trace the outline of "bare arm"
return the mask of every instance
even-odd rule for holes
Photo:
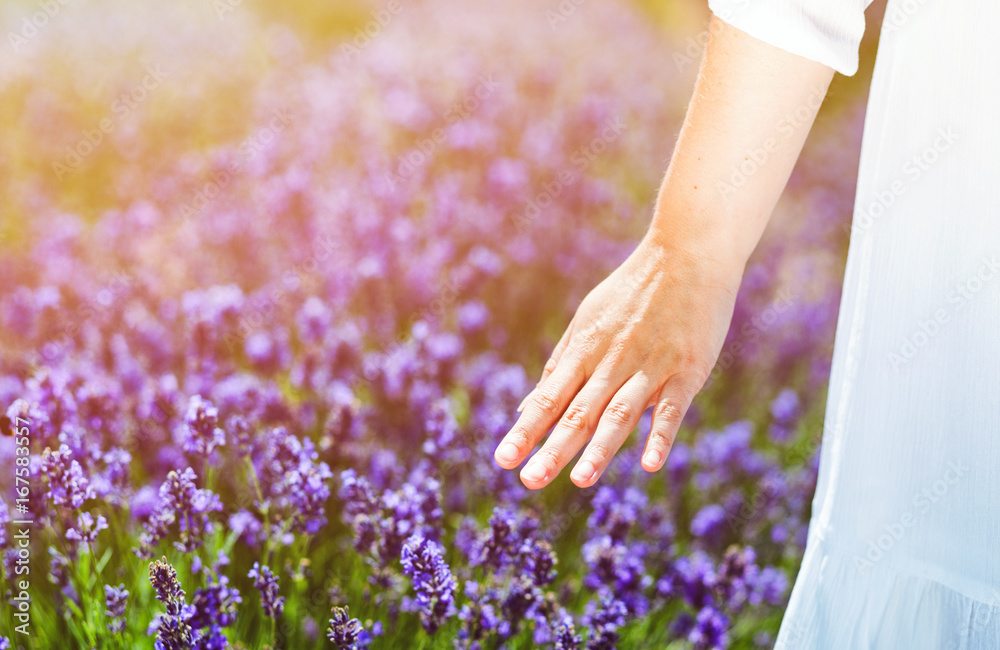
[[[650,229],[633,254],[585,298],[546,365],[538,385],[522,404],[523,412],[495,452],[496,462],[509,470],[519,465],[553,425],[552,435],[521,471],[521,481],[532,490],[546,485],[587,445],[570,478],[581,488],[596,482],[648,406],[656,405],[641,466],[652,472],[663,466],[684,414],[715,364],[731,321],[735,299],[747,260],[757,244],[794,165],[834,72],[831,68],[768,45],[713,17],[707,47],[688,112],[661,188]]]

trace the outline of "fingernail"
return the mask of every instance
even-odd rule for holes
[[[507,463],[511,463],[516,461],[519,455],[518,447],[511,443],[507,442],[500,445],[496,452],[496,458],[501,461]]]
[[[592,479],[596,471],[596,467],[590,460],[581,460],[573,470],[573,476],[576,480],[585,482]]]
[[[661,455],[659,451],[655,450],[650,450],[644,455],[644,459],[646,466],[655,468],[658,467],[661,461]]]
[[[522,478],[531,482],[536,482],[544,480],[546,476],[545,469],[544,467],[537,463],[535,464],[530,464],[524,468],[521,474]]]

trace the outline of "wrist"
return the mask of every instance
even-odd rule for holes
[[[738,287],[753,249],[741,245],[733,233],[726,234],[706,223],[700,226],[691,219],[680,220],[657,213],[641,244],[663,259],[678,260],[684,264],[700,269],[702,273],[728,285],[733,283]]]

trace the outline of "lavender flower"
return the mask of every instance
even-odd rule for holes
[[[176,570],[168,563],[165,557],[160,560],[152,562],[149,567],[150,581],[153,587],[156,599],[168,607],[168,611],[179,612],[177,604],[183,602],[184,592],[177,578]]]
[[[253,441],[250,430],[250,426],[246,418],[242,415],[238,414],[234,414],[227,419],[225,429],[228,433],[229,439],[233,441],[238,452],[242,456],[249,456],[253,450]]]
[[[348,607],[336,607],[332,607],[332,616],[329,621],[329,626],[327,636],[340,650],[356,650],[358,646],[358,638],[363,629],[361,622],[356,618],[350,618]]]
[[[262,524],[253,513],[246,510],[240,510],[231,515],[228,522],[230,530],[236,532],[240,539],[249,547],[254,548],[266,538],[266,535],[262,534]]]
[[[581,636],[576,634],[573,620],[571,616],[564,616],[558,625],[554,645],[556,650],[580,650],[582,646],[583,641]]]
[[[598,601],[590,601],[587,605],[586,612],[582,622],[591,629],[586,646],[587,650],[613,650],[620,637],[618,630],[626,623],[627,608],[624,603],[614,598],[613,594],[607,590],[602,590]]]
[[[555,567],[557,563],[557,558],[549,542],[534,540],[524,540],[519,555],[524,558],[525,572],[531,576],[532,580],[536,586],[543,587],[552,583],[556,576]]]
[[[104,585],[106,611],[105,616],[111,619],[107,625],[107,629],[113,634],[117,634],[125,629],[125,622],[124,618],[130,593],[124,589],[124,584],[120,584],[117,588],[109,585]]]
[[[629,530],[638,520],[641,512],[646,508],[648,501],[646,495],[631,486],[621,493],[613,487],[605,485],[599,488],[592,502],[593,512],[588,520],[588,526],[593,530],[605,532],[615,541],[620,541],[624,540]]]
[[[770,565],[762,569],[757,577],[754,587],[748,597],[749,604],[754,606],[765,603],[775,606],[781,605],[788,587],[788,576],[782,571]]]
[[[31,424],[28,430],[39,431],[38,427],[47,425],[49,419],[39,406],[21,398],[16,398],[6,410],[5,417],[0,418],[0,433],[9,436],[14,436],[25,427],[25,421]]]
[[[700,510],[692,520],[690,528],[692,535],[701,539],[710,546],[717,546],[721,541],[726,529],[727,514],[725,508],[717,504],[709,504]]]
[[[141,545],[140,553],[148,553],[148,548],[169,534],[175,523],[180,539],[173,544],[183,552],[190,552],[202,546],[205,535],[213,532],[213,524],[210,518],[211,513],[223,509],[219,496],[209,490],[196,488],[195,482],[196,476],[190,467],[181,472],[171,471],[159,491],[159,506],[144,526],[145,531],[140,538]]]
[[[479,642],[486,637],[489,633],[498,629],[501,622],[491,602],[499,599],[499,592],[493,588],[484,588],[477,582],[470,580],[464,584],[464,591],[467,601],[462,607],[458,614],[458,618],[463,624],[458,633],[457,641],[460,648],[470,648],[479,647]]]
[[[715,587],[718,579],[715,567],[710,558],[703,552],[697,551],[690,556],[680,558],[675,562],[674,575],[669,593],[681,595],[690,606],[699,609],[711,604]],[[661,592],[667,593],[668,589],[662,586],[665,581],[661,580]]]
[[[403,545],[401,557],[404,573],[410,577],[417,594],[417,603],[420,609],[421,621],[428,634],[434,634],[443,622],[455,613],[454,595],[457,585],[448,566],[444,561],[441,547],[434,542],[419,535],[414,535]]]
[[[262,566],[256,561],[247,576],[254,579],[254,587],[260,592],[262,607],[266,616],[277,619],[281,614],[284,607],[284,598],[279,596],[278,579],[267,566]]]
[[[62,597],[75,601],[79,600],[71,576],[71,567],[68,559],[54,548],[49,546],[48,552],[50,557],[48,576],[48,580],[53,584],[57,586]],[[5,563],[8,557],[8,554],[13,553],[16,558],[16,550],[10,548],[4,556]]]
[[[102,458],[105,468],[99,477],[100,482],[104,489],[99,491],[101,498],[116,504],[124,504],[130,492],[129,480],[130,476],[130,465],[132,461],[132,455],[127,451],[117,446],[104,453]]]
[[[82,544],[92,544],[96,539],[97,535],[100,531],[108,528],[107,519],[102,515],[98,515],[96,521],[89,511],[78,514],[77,523],[77,527],[68,529],[66,533],[66,539]]]
[[[728,643],[727,631],[729,623],[728,619],[719,611],[711,607],[706,607],[698,613],[692,630],[688,634],[687,638],[696,650],[715,650],[727,647]]]
[[[621,602],[625,604],[630,616],[643,616],[648,608],[648,600],[644,594],[646,589],[652,582],[652,578],[645,573],[644,560],[647,550],[643,543],[628,544],[615,542],[610,535],[602,535],[585,543],[583,547],[583,554],[591,571],[584,580],[584,584],[589,588],[597,590],[603,586],[609,588]]]
[[[528,576],[518,576],[511,584],[501,603],[502,620],[498,628],[500,636],[504,638],[517,634],[521,622],[529,617],[533,609],[543,598],[541,591]]]
[[[283,494],[293,513],[293,522],[294,530],[311,534],[317,533],[327,522],[325,514],[325,505],[330,495],[329,481],[333,475],[326,463],[316,463],[311,460],[302,460],[297,468],[286,473],[281,485],[276,491]]]
[[[770,409],[772,415],[776,421],[783,425],[787,425],[791,423],[798,414],[800,405],[797,393],[793,389],[787,388],[782,390],[771,404]]]
[[[218,409],[199,395],[195,395],[190,398],[185,418],[185,423],[181,437],[184,450],[191,454],[208,457],[215,448],[225,445],[225,433],[219,426]]]
[[[345,517],[349,523],[358,516],[365,515],[371,516],[377,513],[379,509],[379,503],[369,483],[365,477],[359,477],[353,469],[347,469],[340,473],[341,487],[338,493],[339,498],[344,504],[343,508]]]
[[[185,594],[177,578],[176,570],[164,558],[150,563],[149,578],[153,588],[155,598],[166,606],[166,615],[158,615],[155,626],[156,640],[156,650],[187,650],[193,647],[195,636],[187,620],[191,612],[184,599]]]
[[[372,556],[369,561],[377,571],[371,578],[376,579],[400,556],[403,545],[407,539],[416,534],[432,540],[439,537],[438,529],[443,513],[440,506],[439,489],[440,485],[436,479],[426,478],[419,488],[409,483],[404,484],[398,491],[386,490],[380,498],[375,498],[368,479],[356,477],[353,471],[348,470],[341,474],[342,485],[338,495],[345,501],[344,513],[345,519],[355,530],[355,548],[361,553]]]
[[[494,570],[498,570],[507,562],[515,556],[519,546],[519,542],[516,530],[516,515],[510,511],[495,507],[489,522],[489,529],[480,542],[471,561],[472,566],[482,564]]]
[[[55,505],[66,505],[73,509],[81,507],[87,499],[95,498],[96,494],[85,475],[79,463],[72,458],[72,453],[67,445],[63,444],[55,453],[47,447],[42,454],[42,473],[49,478],[49,486],[48,495]]]
[[[193,596],[192,603],[193,612],[188,621],[191,626],[196,629],[231,626],[236,622],[237,607],[243,601],[238,590],[229,586],[229,581],[226,576],[210,575],[207,587],[198,589]]]

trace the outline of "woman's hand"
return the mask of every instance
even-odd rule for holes
[[[555,428],[545,444],[520,471],[521,481],[530,489],[540,489],[552,481],[585,444],[586,448],[570,477],[579,488],[595,484],[648,407],[656,405],[641,464],[648,471],[657,471],[665,462],[685,412],[713,369],[728,331],[743,270],[742,265],[722,265],[706,256],[667,247],[648,236],[625,262],[585,297],[546,365],[538,385],[521,404],[521,416],[494,453],[499,465],[509,470],[519,465],[554,424]]]
[[[655,405],[651,429],[641,463],[646,470],[655,471],[663,465],[686,410],[707,379],[724,342],[746,261],[756,246],[795,163],[834,72],[830,67],[760,41],[713,16],[706,48],[690,104],[662,184],[650,231],[635,253],[585,298],[546,366],[541,380],[523,404],[523,413],[494,453],[501,467],[512,469],[522,462],[550,428],[556,425],[547,442],[520,472],[522,483],[534,490],[545,486],[587,445],[570,478],[581,488],[596,482],[648,406]],[[763,152],[750,169],[746,163]]]

